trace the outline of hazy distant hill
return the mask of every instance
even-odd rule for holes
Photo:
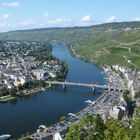
[[[70,41],[77,40],[75,39],[81,40],[90,36],[95,32],[110,29],[120,29],[129,27],[132,28],[139,28],[140,26],[140,22],[120,22],[116,23],[108,23],[97,25],[90,26],[88,27],[76,27],[58,28],[44,28],[40,29],[24,30],[10,31],[12,32],[2,33],[0,35],[0,40],[4,39],[5,40],[27,40],[44,41],[52,40],[65,41]]]
[[[5,33],[1,33],[0,36],[0,40],[17,40],[38,41],[51,41],[55,40],[63,43],[69,44],[70,47],[71,45],[71,49],[75,55],[78,55],[88,60],[93,61],[99,64],[106,64],[110,65],[115,64],[121,64],[125,66],[134,67],[140,68],[140,22],[128,22],[112,23],[108,23],[86,27],[79,27],[57,28],[51,28],[37,29],[29,30],[17,31],[13,31]],[[128,63],[127,59],[128,60],[131,60],[132,63]]]

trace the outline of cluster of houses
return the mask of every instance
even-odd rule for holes
[[[133,70],[129,68],[124,67],[118,64],[119,65],[113,65],[112,68],[108,66],[107,68],[107,66],[103,69],[107,72],[112,69],[113,69],[112,74],[109,75],[109,80],[110,84],[113,84],[113,86],[121,87],[127,89],[130,93],[131,99],[135,101],[137,106],[140,106],[140,98],[136,98],[136,94],[137,95],[140,97],[140,71],[136,70],[137,69]],[[127,119],[128,115],[128,107],[127,103],[122,95],[121,93],[121,95],[117,101],[117,103],[111,107],[109,114],[112,118],[117,119],[121,119],[126,117]],[[118,81],[117,78],[114,77],[118,75],[120,77]],[[113,74],[113,71],[115,71],[115,74]],[[114,84],[111,82],[114,81]]]
[[[139,93],[140,91],[140,71],[139,71],[135,69],[136,70],[132,70],[129,68],[123,67],[119,65],[113,65],[113,67],[116,71],[120,71],[123,75],[125,77],[125,81],[126,87],[127,87],[131,94],[132,100],[135,96],[135,95]]]
[[[131,98],[134,99],[135,99],[136,94],[139,94],[140,92],[140,71],[139,71],[135,69],[136,70],[132,70],[129,68],[123,67],[119,65],[115,65],[111,66],[117,71],[122,74],[125,80],[125,86],[130,92]],[[124,99],[123,96],[120,96],[120,98],[118,104],[117,104],[110,109],[110,116],[114,118],[115,119],[122,119],[123,117],[127,117],[128,115],[128,107],[127,103]],[[139,106],[140,106],[140,102],[140,98],[137,98],[136,101],[136,105]],[[139,101],[139,102],[137,101],[138,99]],[[139,105],[137,105],[138,103]]]
[[[49,60],[41,61],[36,59],[36,57],[29,55],[31,51],[34,51],[38,49],[40,45],[40,43],[36,42],[22,42],[10,41],[6,41],[2,43],[0,43],[0,88],[6,87],[9,88],[18,87],[16,86],[22,85],[26,82],[33,80],[46,80],[51,77],[55,78],[57,74],[61,72],[62,66],[58,61],[59,60]]]
[[[119,103],[111,108],[110,111],[110,116],[115,119],[119,119],[119,120],[123,118],[123,117],[127,117],[128,113],[128,107],[127,103],[121,95]]]

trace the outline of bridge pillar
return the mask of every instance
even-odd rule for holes
[[[63,89],[66,89],[66,85],[64,83],[63,85]]]
[[[52,84],[50,82],[48,86],[51,90],[52,87]]]
[[[95,90],[95,87],[92,87],[92,91],[94,94]]]

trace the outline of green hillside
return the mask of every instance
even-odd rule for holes
[[[77,54],[81,56],[84,56],[85,59],[92,61],[94,61],[99,64],[106,64],[110,65],[114,64],[118,64],[118,63],[124,66],[135,67],[140,68],[140,30],[136,30],[138,29],[134,30],[126,31],[121,30],[111,31],[105,31],[99,32],[93,35],[91,38],[87,39],[81,43],[79,43],[79,46],[75,45],[73,45],[75,48],[75,54]],[[127,63],[130,59],[131,63]]]
[[[87,27],[78,27],[60,28],[56,28],[36,29],[32,30],[16,31],[9,32],[0,34],[0,40],[17,40],[38,41],[55,41],[63,43],[65,43],[69,46],[73,52],[73,54],[80,56],[90,61],[93,61],[99,64],[106,64],[110,65],[115,64],[121,64],[124,66],[132,67],[133,68],[135,67],[140,68],[140,22],[123,22],[119,23],[109,23],[98,25],[91,26]]]

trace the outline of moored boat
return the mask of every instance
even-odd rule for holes
[[[0,135],[0,140],[7,140],[11,138],[11,135],[9,134],[2,134],[4,135]]]

